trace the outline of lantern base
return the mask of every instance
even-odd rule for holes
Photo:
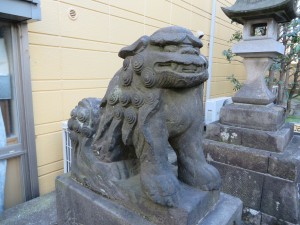
[[[233,103],[235,104],[226,105],[221,108],[220,117],[220,123],[227,125],[237,126],[238,127],[254,129],[268,131],[276,131],[281,128],[285,121],[285,109],[277,105],[271,104],[265,106],[261,105],[243,104],[239,104]]]

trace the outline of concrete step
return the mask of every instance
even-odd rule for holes
[[[56,195],[54,191],[50,193],[42,196],[26,202],[18,205],[12,208],[5,210],[0,216],[0,224],[3,225],[56,225],[57,218],[56,207]]]

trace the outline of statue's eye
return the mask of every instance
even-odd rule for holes
[[[176,52],[178,50],[178,46],[174,45],[166,45],[165,47],[164,45],[163,51],[168,52]]]

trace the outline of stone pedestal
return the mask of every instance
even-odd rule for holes
[[[258,211],[256,222],[251,224],[300,224],[300,216],[299,186],[300,180],[299,174],[300,170],[300,136],[293,136],[292,128],[289,124],[285,124],[275,131],[269,131],[222,124],[221,121],[207,126],[207,135],[204,141],[204,150],[208,161],[218,169],[221,175],[223,183],[222,190],[227,193],[240,198],[243,202],[245,207]],[[263,120],[257,117],[257,121],[261,121],[260,127],[266,127]]]
[[[277,106],[272,103],[267,105],[238,104],[236,103],[222,107],[220,114],[220,123],[226,125],[231,125],[229,126],[248,128],[257,130],[272,131],[276,131],[281,128],[284,123],[285,117],[285,111],[283,107]]]
[[[92,225],[96,224],[111,225],[195,225],[226,225],[241,224],[242,202],[238,199],[225,194],[219,195],[219,192],[205,192],[194,189],[182,184],[181,187],[182,200],[177,208],[169,208],[158,205],[145,198],[138,185],[130,187],[131,191],[128,189],[131,196],[131,200],[126,202],[111,200],[100,195],[83,186],[75,181],[68,175],[62,175],[57,178],[56,183],[57,202],[58,224],[79,224]],[[136,181],[131,180],[128,184],[133,184],[139,180],[135,176]],[[126,186],[126,182],[123,184]]]
[[[255,210],[257,211],[251,224],[259,225],[262,224],[270,225],[277,224],[300,224],[300,218],[299,186],[300,180],[299,173],[300,165],[300,136],[293,136],[293,125],[284,123],[284,109],[273,104],[264,105],[242,104],[235,103],[222,107],[220,115],[220,121],[208,125],[206,131],[206,138],[204,141],[204,150],[208,161],[218,169],[221,175],[223,183],[222,191],[240,198],[248,210],[245,210],[244,218],[249,216],[249,210]]]
[[[283,152],[290,140],[293,133],[293,125],[284,123],[284,109],[274,105],[263,106],[242,104],[231,104],[223,107],[220,114],[221,115],[220,122],[212,123],[207,126],[206,134],[207,138],[213,140],[230,144],[239,145],[252,148],[265,150],[273,152]]]

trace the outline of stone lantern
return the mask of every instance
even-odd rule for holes
[[[244,58],[244,64],[247,74],[247,80],[243,86],[233,97],[234,104],[222,109],[220,121],[225,124],[241,126],[247,128],[251,128],[270,131],[275,131],[283,125],[285,117],[285,112],[283,108],[273,104],[275,97],[273,93],[268,89],[265,83],[264,76],[272,64],[275,57],[284,54],[284,46],[277,41],[278,35],[278,23],[288,22],[297,16],[296,10],[298,2],[294,0],[237,0],[235,4],[228,8],[222,8],[225,14],[231,19],[236,22],[244,25],[243,32],[243,40],[234,45],[232,48],[233,53]]]
[[[247,74],[247,80],[243,86],[233,97],[233,104],[222,106],[220,114],[220,120],[206,126],[206,137],[203,143],[206,156],[210,161],[220,172],[223,183],[223,191],[240,198],[244,203],[246,219],[248,212],[256,212],[250,220],[257,221],[252,224],[300,224],[299,186],[300,182],[300,137],[293,134],[293,126],[285,122],[285,108],[274,104],[275,96],[267,87],[264,80],[264,76],[270,67],[275,57],[284,54],[284,46],[278,42],[278,23],[289,22],[297,16],[298,1],[292,0],[237,0],[233,6],[226,8],[222,8],[225,14],[232,20],[243,25],[243,39],[232,47],[232,52],[243,58]]]
[[[231,19],[236,22],[244,25],[243,34],[243,40],[232,47],[232,52],[244,58],[244,64],[246,68],[248,78],[246,84],[241,89],[233,98],[233,102],[260,105],[266,105],[271,103],[274,101],[275,97],[268,89],[265,84],[264,77],[266,71],[268,70],[272,63],[272,58],[284,54],[284,46],[277,41],[278,35],[278,23],[283,23],[288,22],[297,16],[296,11],[297,5],[297,1],[293,0],[237,0],[233,6],[228,8],[222,8],[225,14]]]

